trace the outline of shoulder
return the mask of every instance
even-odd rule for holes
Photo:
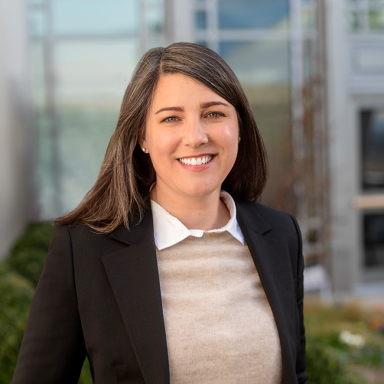
[[[238,210],[238,219],[240,226],[244,225],[251,228],[254,231],[273,241],[284,242],[287,244],[291,255],[295,257],[301,253],[302,243],[302,239],[300,229],[295,218],[289,213],[272,208],[259,203],[248,201],[235,202]]]
[[[55,225],[53,232],[53,240],[57,239],[62,240],[66,239],[71,242],[73,238],[77,238],[80,236],[84,238],[88,238],[94,240],[97,236],[101,235],[88,226],[83,224],[77,224],[73,225],[67,224],[61,225]]]
[[[260,203],[249,201],[242,201],[241,204],[243,204],[256,211],[260,214],[264,216],[268,216],[269,218],[280,219],[285,217],[286,218],[290,216],[290,214],[286,212],[264,205]]]
[[[241,216],[243,216],[254,221],[261,220],[265,221],[272,228],[269,228],[275,232],[285,231],[291,231],[296,232],[296,226],[297,222],[295,218],[290,214],[286,212],[272,208],[262,204],[250,201],[236,201],[236,205]]]
[[[101,233],[85,224],[80,224],[70,225],[66,224],[64,225],[58,225],[54,227],[53,238],[52,243],[63,244],[64,242],[70,246],[72,255],[83,255],[91,253],[95,255],[104,254],[119,248],[119,242],[113,240],[110,234]]]

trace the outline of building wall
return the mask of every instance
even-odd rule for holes
[[[30,178],[30,148],[29,123],[30,119],[29,112],[29,97],[27,59],[26,9],[25,0],[0,0],[0,137],[0,258],[5,256],[10,246],[23,227],[28,217],[28,205]]]
[[[357,0],[356,5],[346,1],[325,0],[327,17],[327,77],[328,123],[330,150],[330,205],[331,218],[330,241],[331,250],[329,260],[333,288],[337,298],[358,292],[365,284],[375,282],[376,284],[384,281],[384,265],[382,261],[373,266],[367,265],[367,249],[364,228],[364,215],[374,213],[383,217],[384,211],[384,188],[368,189],[362,188],[364,163],[363,154],[363,141],[362,110],[384,110],[384,58],[383,54],[384,42],[384,21],[380,26],[375,25],[363,11],[361,4],[365,4],[364,0]],[[381,238],[381,248],[383,244],[383,218],[374,230],[377,239]],[[359,21],[355,26],[347,21],[351,11],[356,11]],[[383,136],[382,125],[380,131]]]

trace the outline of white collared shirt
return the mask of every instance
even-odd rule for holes
[[[230,194],[221,190],[220,197],[227,207],[230,214],[230,219],[226,225],[222,228],[205,231],[200,229],[188,229],[175,217],[168,212],[161,206],[152,200],[151,201],[151,205],[153,218],[154,232],[154,236],[156,247],[160,250],[167,248],[180,242],[189,236],[202,237],[205,232],[222,232],[227,231],[236,239],[244,245],[244,238],[237,221],[236,216],[236,207],[233,199]]]

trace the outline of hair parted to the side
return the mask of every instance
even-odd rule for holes
[[[247,99],[235,74],[220,56],[208,48],[193,43],[176,43],[164,48],[154,48],[145,53],[139,62],[124,95],[116,128],[111,138],[95,184],[85,196],[81,203],[72,211],[56,219],[54,225],[74,224],[82,223],[101,233],[110,233],[123,223],[127,229],[133,216],[141,218],[143,214],[149,194],[150,187],[157,177],[149,156],[144,154],[140,147],[138,140],[139,136],[144,134],[147,114],[151,103],[154,91],[160,76],[167,74],[179,73],[192,77],[205,85],[233,105],[237,112],[241,139],[235,164],[223,183],[222,188],[236,198],[243,200],[259,201],[262,192],[267,182],[268,168],[267,154]]]

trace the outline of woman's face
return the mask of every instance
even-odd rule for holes
[[[187,197],[202,197],[220,189],[222,183],[234,165],[237,156],[239,132],[236,110],[233,106],[206,86],[188,76],[181,74],[169,74],[161,77],[155,90],[150,108],[148,112],[145,136],[141,143],[150,157],[157,175],[156,190],[173,193]]]

